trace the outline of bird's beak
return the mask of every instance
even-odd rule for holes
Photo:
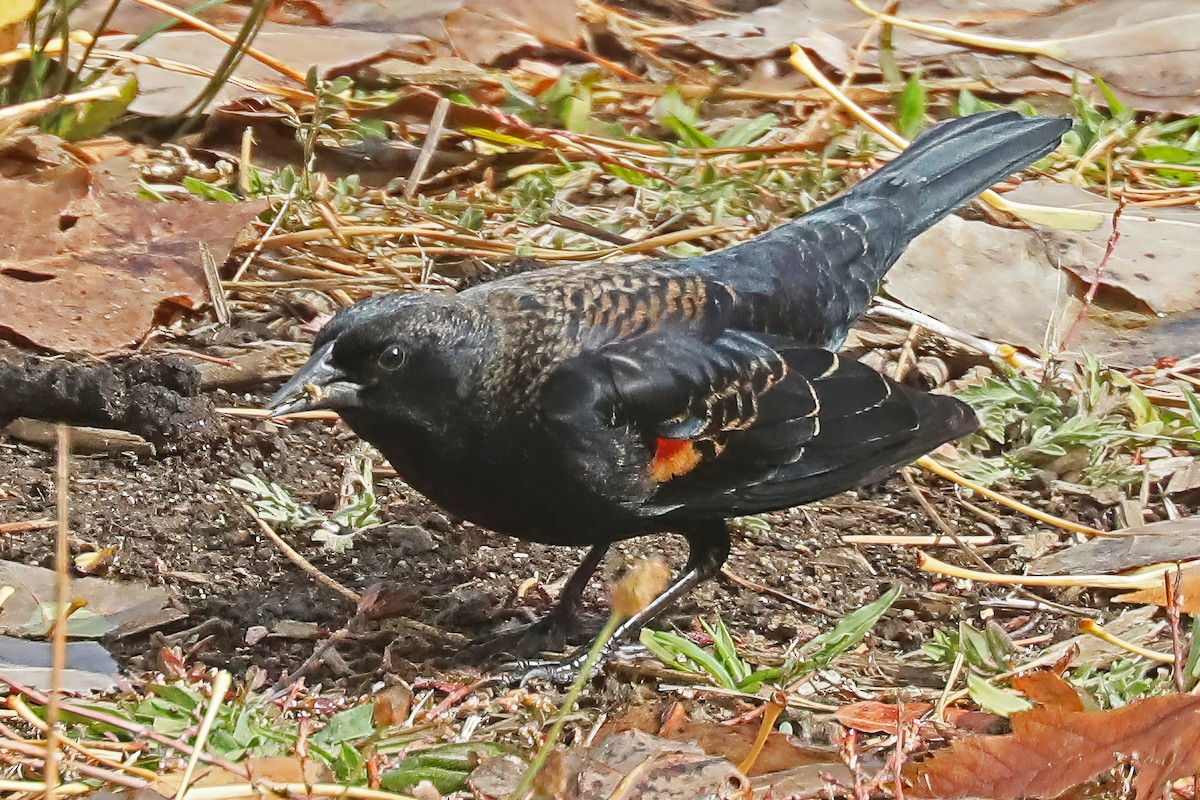
[[[337,409],[358,406],[360,385],[347,379],[346,375],[332,364],[332,353],[334,342],[330,341],[317,350],[292,378],[287,381],[272,397],[267,406],[273,418],[296,412],[322,408]]]

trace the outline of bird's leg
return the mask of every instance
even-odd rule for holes
[[[723,521],[718,521],[714,524],[706,524],[683,532],[689,543],[689,559],[683,571],[670,586],[643,609],[620,625],[605,645],[592,669],[598,669],[612,654],[618,645],[635,635],[663,611],[699,584],[716,576],[727,559],[730,548],[729,533]],[[531,680],[541,679],[560,684],[570,683],[582,667],[591,646],[576,652],[563,661],[522,661],[503,666],[496,678],[504,683],[526,683]]]
[[[579,612],[583,594],[589,581],[601,564],[610,546],[606,543],[595,545],[589,550],[580,564],[566,582],[555,605],[537,625],[545,625],[546,636],[557,636],[567,633],[579,620]]]
[[[487,638],[472,645],[470,649],[478,656],[488,656],[511,650],[513,655],[539,650],[548,644],[557,642],[559,647],[565,638],[578,624],[581,599],[588,583],[602,562],[609,548],[608,543],[593,546],[566,582],[556,603],[546,615],[534,623]]]

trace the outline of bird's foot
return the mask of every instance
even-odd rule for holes
[[[583,665],[586,655],[571,657],[560,661],[528,659],[509,662],[500,666],[491,673],[491,679],[504,688],[523,687],[532,682],[542,682],[560,686],[566,686],[574,681]]]
[[[491,678],[496,684],[508,688],[519,686],[523,687],[532,682],[543,682],[563,687],[574,682],[584,668],[591,646],[578,650],[563,660],[518,660],[501,665],[491,673]],[[625,656],[645,653],[640,645],[624,645],[610,640],[602,649],[590,669],[586,679],[590,679],[613,657],[618,655]]]

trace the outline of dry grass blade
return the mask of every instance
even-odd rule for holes
[[[1106,630],[1093,619],[1085,619],[1080,622],[1079,627],[1080,632],[1097,638],[1133,654],[1161,663],[1172,663],[1175,659],[1174,654],[1165,654],[1154,651],[1123,639]]]
[[[918,567],[925,571],[934,572],[952,577],[988,583],[1023,586],[1091,587],[1105,589],[1141,589],[1160,585],[1164,574],[1170,574],[1175,565],[1166,565],[1130,575],[1117,575],[1095,574],[1058,576],[1048,575],[1025,575],[985,572],[956,566],[919,551],[918,556]]]
[[[176,18],[190,27],[204,32],[231,46],[237,46],[237,38],[186,12],[159,0],[134,0],[134,2]],[[250,46],[244,46],[243,52],[254,59],[303,85],[307,82],[304,73],[294,69],[270,55]]]
[[[967,479],[926,456],[914,462],[919,466],[935,474],[1009,508],[1043,522],[1066,530],[1091,536],[1119,536],[1119,533],[1107,532],[1078,523],[1072,522],[1038,510]]]
[[[69,426],[58,426],[56,454],[56,497],[57,529],[55,555],[55,620],[53,628],[51,682],[46,713],[46,728],[44,765],[45,793],[48,800],[54,800],[59,794],[59,738],[58,725],[60,714],[61,687],[66,666],[66,634],[70,589],[70,560],[68,518],[69,514],[70,430]]]
[[[0,124],[6,125],[20,123],[67,105],[118,100],[121,95],[121,87],[114,85],[108,85],[85,90],[72,94],[58,95],[0,108]]]
[[[205,747],[219,711],[232,683],[232,677],[228,672],[218,671],[212,681],[210,701],[196,736],[194,750],[189,759],[179,785],[175,800],[182,800],[186,795],[202,753]]]

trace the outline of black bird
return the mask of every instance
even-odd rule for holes
[[[755,239],[700,257],[626,264],[604,263],[544,269],[486,283],[451,296],[405,293],[372,297],[338,313],[318,335],[310,361],[270,400],[274,414],[329,407],[386,456],[406,482],[449,511],[499,533],[548,544],[592,546],[543,627],[568,625],[584,587],[613,541],[669,531],[686,537],[691,552],[685,569],[659,598],[620,628],[617,639],[633,633],[692,587],[718,573],[731,548],[725,518],[799,506],[883,477],[901,465],[977,427],[972,410],[957,400],[904,387],[835,352],[911,239],[990,186],[1054,150],[1071,122],[998,110],[930,126],[900,156],[835,200]],[[581,656],[544,673],[568,680]]]

